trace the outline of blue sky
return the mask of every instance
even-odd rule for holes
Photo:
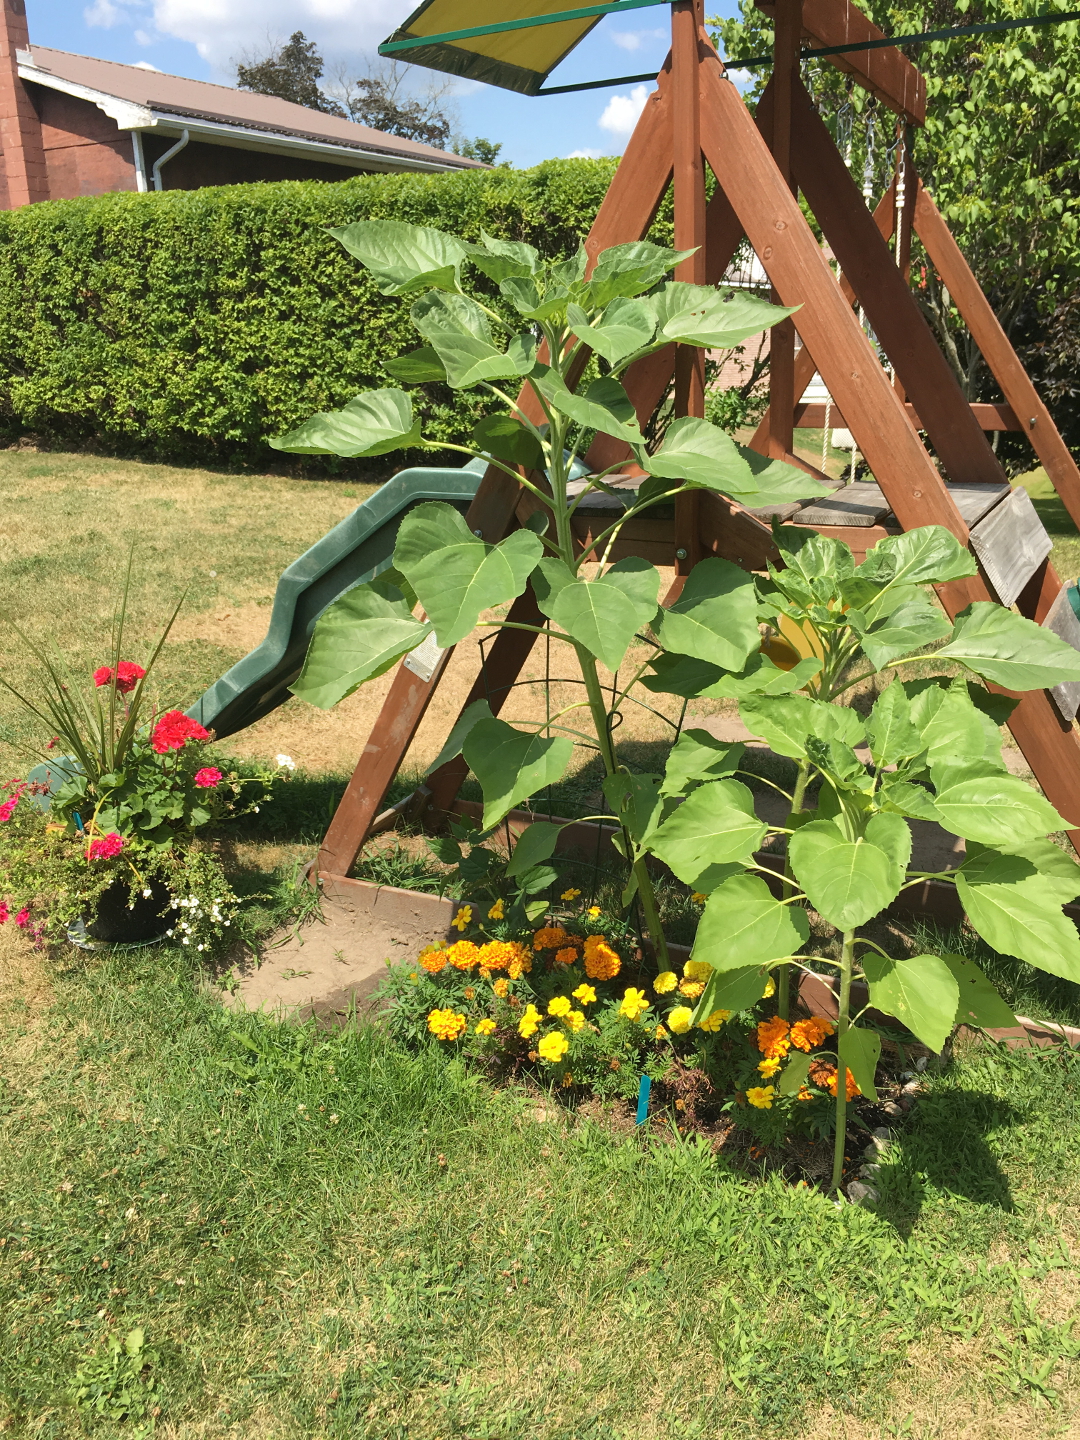
[[[201,79],[232,83],[236,58],[259,51],[299,29],[318,44],[329,69],[339,64],[361,74],[377,45],[415,6],[416,0],[26,0],[31,42]],[[616,154],[622,151],[650,85],[631,85],[561,97],[527,98],[494,88],[458,82],[453,99],[464,135],[481,135],[503,144],[503,157],[521,167],[555,156]],[[605,18],[557,72],[551,84],[655,71],[666,55],[668,14],[665,6]],[[735,0],[720,0],[707,6],[711,14],[736,13]],[[417,82],[422,84],[432,73],[417,69]]]

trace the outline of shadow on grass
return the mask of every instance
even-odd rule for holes
[[[1020,1123],[1019,1111],[999,1097],[975,1090],[957,1089],[930,1091],[920,1098],[911,1130],[905,1133],[903,1147],[894,1160],[883,1162],[873,1183],[881,1196],[876,1212],[908,1240],[917,1224],[923,1206],[936,1191],[1009,1213],[1015,1208],[1009,1183],[987,1140],[993,1132]]]

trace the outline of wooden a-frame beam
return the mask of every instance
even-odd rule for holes
[[[926,122],[926,81],[915,66],[896,47],[883,47],[875,50],[857,51],[826,57],[830,63],[846,73],[889,108],[911,123],[921,126]],[[804,0],[802,22],[803,36],[821,47],[840,46],[885,38],[884,32],[879,29],[849,0]],[[770,16],[775,15],[775,0],[757,0],[757,7]]]
[[[914,296],[803,85],[797,80],[793,87],[793,161],[802,192],[912,403],[951,481],[1006,482],[1006,478]],[[878,471],[864,447],[862,427],[850,414],[830,384],[829,388],[876,476]]]
[[[914,216],[914,229],[981,351],[988,366],[1074,522],[1080,528],[1080,471],[991,307],[929,192],[919,181]]]
[[[893,511],[904,530],[939,523],[967,544],[966,526],[851,309],[796,202],[776,168],[741,98],[716,65],[703,67],[703,146],[708,160],[773,283],[787,303],[802,303],[798,327],[819,362],[821,375],[846,417]],[[1010,719],[1010,727],[1047,797],[1070,823],[1069,837],[1080,848],[1080,739],[1071,725],[1064,726],[1046,690],[1023,694]],[[992,598],[980,576],[935,587],[948,615],[954,616],[969,603]],[[862,212],[880,244],[880,236],[864,206]],[[1047,574],[1044,582],[1052,591],[1054,580]]]

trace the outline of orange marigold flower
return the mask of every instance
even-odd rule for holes
[[[492,940],[480,947],[479,956],[481,965],[490,971],[505,969],[509,971],[515,966],[527,968],[526,962],[531,966],[531,959],[526,949],[516,941],[508,941]]]
[[[533,948],[537,951],[550,948],[560,948],[574,943],[574,938],[561,927],[543,927],[534,933],[533,940]]]
[[[554,964],[568,966],[574,964],[578,957],[578,951],[572,947],[564,947],[556,952],[554,959]]]
[[[498,997],[503,998],[507,997],[509,987],[507,979],[503,978],[499,978],[494,983],[493,988],[494,992]]]
[[[819,1088],[827,1089],[828,1093],[835,1097],[837,1093],[838,1073],[836,1064],[824,1061],[818,1061],[811,1064],[809,1071],[810,1077]],[[851,1100],[861,1093],[850,1070],[846,1068],[846,1089],[847,1099]]]
[[[467,940],[461,940],[451,945],[445,953],[449,963],[460,970],[470,970],[476,967],[480,962],[480,949],[474,942]]]
[[[777,1015],[766,1021],[760,1022],[757,1026],[757,1046],[766,1058],[784,1058],[790,1047],[788,1022]]]
[[[827,1018],[815,1015],[807,1019],[799,1020],[792,1024],[789,1032],[790,1044],[807,1053],[834,1032],[834,1026]]]
[[[796,1097],[797,1101],[809,1101],[815,1098],[813,1094],[806,1085],[801,1085]]]
[[[618,954],[608,943],[604,935],[591,935],[586,938],[584,950],[586,975],[591,979],[606,980],[614,978],[621,970],[621,960]]]
[[[418,958],[420,966],[432,974],[440,972],[447,965],[447,951],[440,946],[436,945],[428,945],[422,950]]]
[[[700,981],[683,980],[679,984],[678,988],[681,994],[690,998],[697,998],[701,996],[705,989],[705,984]]]

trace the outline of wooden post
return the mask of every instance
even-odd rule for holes
[[[704,285],[706,277],[706,208],[704,168],[701,151],[700,126],[699,40],[704,28],[704,0],[677,0],[672,6],[672,36],[674,239],[676,249],[694,249],[694,253],[675,269],[676,280]],[[676,346],[674,415],[704,417],[704,351],[696,346]],[[676,574],[685,577],[701,557],[699,496],[690,491],[676,500]]]
[[[774,19],[774,56],[770,145],[777,169],[793,193],[797,194],[791,163],[791,99],[793,83],[798,74],[798,61],[802,28],[802,0],[777,0]],[[794,407],[797,398],[795,372],[795,323],[786,318],[770,330],[769,403],[766,454],[777,459],[785,459],[793,450]],[[775,288],[772,293],[773,303],[781,303]]]

